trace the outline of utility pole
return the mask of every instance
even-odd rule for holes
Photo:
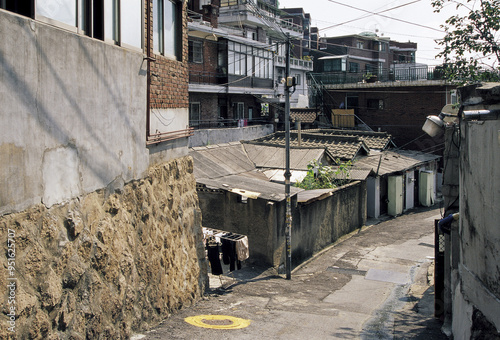
[[[286,160],[286,167],[284,175],[285,179],[286,216],[285,221],[286,251],[285,267],[287,280],[291,280],[291,233],[292,221],[291,206],[290,183],[291,174],[290,169],[290,87],[294,85],[293,80],[290,76],[290,36],[287,32],[286,41],[286,47],[285,86],[284,95],[285,93],[285,138]]]

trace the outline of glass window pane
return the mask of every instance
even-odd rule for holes
[[[240,75],[241,75],[241,57],[242,55],[238,53],[235,53],[235,59],[236,57],[235,66],[235,74]]]
[[[35,13],[42,16],[55,20],[68,25],[76,27],[77,23],[76,10],[77,5],[76,0],[37,0],[36,3],[36,9]]]
[[[173,57],[177,57],[177,32],[176,28],[178,23],[177,22],[177,5],[167,0],[166,0],[164,4],[164,40],[164,54]]]
[[[163,0],[154,0],[153,3],[153,51],[157,53],[163,53],[163,16],[161,15],[163,12]]]
[[[229,74],[235,74],[235,53],[231,51],[229,51],[228,56],[228,70]]]
[[[121,38],[121,42],[125,44],[139,48],[142,48],[142,0],[129,0],[127,1],[121,1],[121,14],[120,18]]]
[[[247,55],[247,71],[246,75],[248,76],[252,76],[253,68],[253,56],[249,55]]]
[[[118,41],[118,19],[117,21],[118,15],[118,7],[117,0],[105,0],[104,5],[104,9],[105,39],[116,41]]]

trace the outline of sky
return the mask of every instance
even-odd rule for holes
[[[440,13],[435,13],[430,0],[311,0],[307,1],[301,0],[279,0],[280,8],[291,8],[302,7],[306,13],[310,13],[312,21],[311,26],[320,28],[320,36],[338,36],[356,34],[363,32],[373,32],[380,36],[384,36],[396,41],[403,42],[411,41],[417,43],[417,62],[430,65],[437,65],[442,64],[442,60],[434,58],[440,51],[440,46],[435,43],[435,39],[443,38],[444,32],[440,25],[444,24],[446,19],[457,13],[455,6],[449,5]],[[374,14],[383,11],[382,16]]]

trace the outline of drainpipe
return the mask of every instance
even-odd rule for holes
[[[147,27],[146,38],[146,47],[147,51],[146,53],[147,57],[145,58],[147,62],[147,97],[146,120],[146,142],[150,134],[150,103],[151,81],[151,70],[150,63],[155,60],[151,56],[151,0],[147,0],[146,6],[147,8],[147,19],[146,17],[147,22],[146,29]]]

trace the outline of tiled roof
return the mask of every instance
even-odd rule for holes
[[[385,132],[375,132],[371,131],[351,130],[327,129],[312,129],[310,130],[305,130],[302,132],[309,134],[329,135],[334,136],[344,136],[357,137],[365,142],[365,143],[369,149],[384,150],[391,145],[391,135]]]
[[[315,134],[309,134],[301,133],[301,147],[326,148],[334,159],[338,158],[342,161],[352,160],[359,154],[367,154],[369,150],[365,143],[359,137],[341,136],[335,136]],[[285,145],[285,132],[279,132],[255,140],[253,142],[271,145]],[[295,147],[299,146],[297,133],[290,133],[290,146]]]
[[[317,113],[315,109],[290,109],[290,116],[293,121],[295,121],[298,119],[300,119],[302,123],[312,123],[316,120],[317,116]]]

